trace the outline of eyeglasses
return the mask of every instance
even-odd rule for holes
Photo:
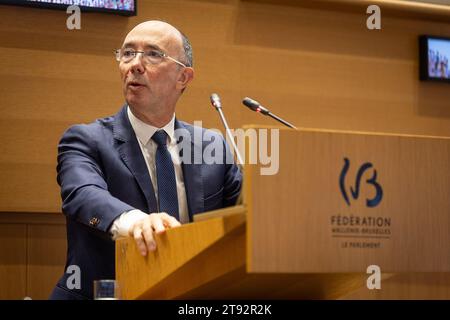
[[[188,67],[186,65],[179,61],[169,56],[165,53],[154,49],[146,51],[138,51],[131,49],[117,49],[115,51],[116,61],[121,62],[127,63],[131,61],[140,53],[142,54],[145,62],[149,64],[157,64],[161,63],[164,58],[166,58],[184,67]]]

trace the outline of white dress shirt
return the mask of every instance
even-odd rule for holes
[[[178,200],[180,222],[185,223],[189,222],[189,218],[188,211],[186,194],[183,175],[177,142],[174,132],[175,116],[162,128],[157,128],[145,123],[136,117],[128,106],[127,114],[138,141],[149,172],[156,198],[159,206],[156,167],[155,156],[158,145],[151,138],[157,130],[164,130],[168,136],[168,140],[167,148],[173,160],[176,179],[176,184]],[[121,236],[128,236],[128,232],[134,223],[148,216],[148,214],[136,209],[121,214],[114,222],[110,230],[114,240]]]

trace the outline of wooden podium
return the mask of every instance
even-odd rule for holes
[[[195,222],[168,231],[157,238],[157,250],[146,257],[141,257],[132,238],[116,240],[116,277],[120,284],[123,299],[208,299],[227,298],[248,299],[252,298],[289,299],[336,299],[366,285],[368,267],[374,265],[380,267],[382,280],[394,274],[421,272],[450,273],[450,138],[301,129],[293,130],[279,128],[278,171],[275,175],[261,175],[263,164],[246,164],[244,168],[243,204],[195,216]],[[259,128],[259,130],[272,130],[277,128]]]

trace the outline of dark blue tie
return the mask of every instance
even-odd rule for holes
[[[166,212],[179,220],[179,215],[176,182],[174,167],[171,156],[167,148],[167,133],[163,130],[157,130],[152,137],[153,141],[155,141],[158,146],[156,153],[156,170],[158,191],[159,207],[159,212]]]

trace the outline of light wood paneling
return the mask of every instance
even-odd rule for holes
[[[28,230],[28,241],[27,248],[28,261],[27,276],[28,282],[27,291],[27,295],[33,299],[48,299],[52,290],[59,279],[64,272],[64,267],[66,259],[66,230],[65,225],[29,225]]]
[[[26,235],[26,225],[14,224],[0,224],[0,299],[23,299],[26,295],[27,266]]]
[[[66,254],[66,240],[65,219],[62,214],[30,213],[12,212],[6,213],[1,211],[0,216],[0,299],[22,299],[27,296],[36,299],[47,299],[58,279],[62,275],[64,267]]]

